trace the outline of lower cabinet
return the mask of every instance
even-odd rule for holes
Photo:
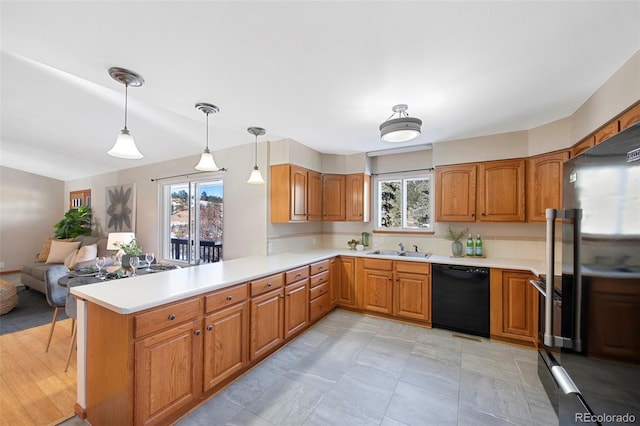
[[[250,360],[253,361],[269,353],[273,350],[281,345],[284,339],[283,331],[283,299],[282,288],[254,297],[251,300],[250,317],[251,330],[250,333]]]
[[[284,338],[288,339],[306,328],[309,321],[309,289],[308,278],[285,287],[284,310]]]
[[[525,271],[507,270],[492,268],[490,272],[490,337],[500,340],[511,341],[532,346],[536,345],[538,329],[538,292],[528,281],[535,277],[529,272]]]
[[[393,280],[393,261],[389,260],[364,258],[362,264],[362,270],[360,275],[363,285],[364,292],[363,295],[363,309],[369,311],[391,314],[392,310]]]
[[[339,257],[335,257],[329,260],[329,278],[328,276],[329,284],[329,302],[332,308],[338,305],[339,298],[341,285],[342,275],[342,262]]]
[[[356,261],[355,257],[340,257],[340,276],[339,291],[337,299],[339,305],[347,307],[357,307],[356,288],[356,266],[355,268]]]

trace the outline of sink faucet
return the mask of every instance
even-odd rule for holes
[[[406,251],[405,250],[404,244],[401,242],[398,244],[400,248],[401,253],[402,252]]]
[[[414,244],[413,247],[415,252],[417,253],[418,251],[418,246]]]

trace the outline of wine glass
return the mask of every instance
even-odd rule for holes
[[[136,274],[136,269],[139,265],[140,258],[137,256],[134,255],[130,257],[129,262],[130,266],[132,270],[132,275],[130,276],[135,276]]]
[[[151,272],[152,270],[150,267],[154,259],[155,258],[154,253],[145,253],[145,259],[148,265],[147,266],[146,272]]]
[[[101,279],[103,279],[104,278],[102,274],[102,268],[105,266],[106,262],[106,258],[104,257],[97,257],[95,262],[97,267],[98,267],[98,273],[97,277]]]

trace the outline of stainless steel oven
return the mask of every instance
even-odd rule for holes
[[[560,425],[585,424],[640,424],[640,160],[640,123],[565,163],[563,174],[563,210],[547,209],[547,270],[543,280],[531,282],[539,290],[539,376],[557,413]],[[562,227],[561,239],[556,239],[556,227]],[[556,245],[561,246],[561,260],[556,257]],[[555,263],[562,264],[556,275]]]

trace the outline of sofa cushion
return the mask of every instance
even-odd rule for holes
[[[46,261],[47,264],[55,263],[59,263],[63,264],[67,256],[72,252],[76,250],[80,246],[80,242],[64,242],[53,240],[51,243],[50,251]]]
[[[45,272],[47,268],[48,268],[52,265],[38,262],[31,264],[22,266],[22,273],[28,275],[37,280],[44,281]]]
[[[50,237],[44,242],[42,247],[40,251],[37,256],[36,261],[39,262],[46,262],[50,251],[51,243],[53,241],[72,241],[72,239],[71,238],[67,239],[60,239],[58,240],[54,238]]]
[[[86,262],[88,261],[95,262],[98,253],[97,244],[89,244],[91,245],[86,245],[79,248],[71,266],[70,265],[69,269],[73,269],[73,267],[78,263]]]
[[[71,252],[65,259],[64,264],[69,270],[73,270],[74,267],[76,262],[76,257],[78,253],[79,249]]]

